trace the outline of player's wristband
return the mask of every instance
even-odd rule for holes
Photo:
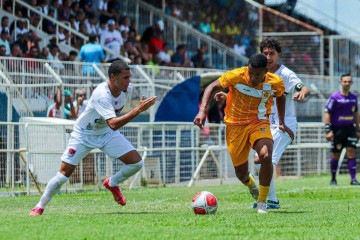
[[[330,122],[329,124],[328,122],[326,125],[325,123],[325,130],[326,134],[327,134],[332,131],[331,126]]]

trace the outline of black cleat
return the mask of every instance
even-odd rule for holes
[[[335,186],[337,185],[337,181],[334,179],[332,179],[330,183],[330,185]]]
[[[360,185],[360,183],[355,179],[351,181],[350,184],[351,185]]]

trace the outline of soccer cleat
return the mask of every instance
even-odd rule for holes
[[[267,204],[264,202],[257,202],[257,212],[260,213],[266,213],[268,212],[267,208]]]
[[[270,209],[280,209],[280,205],[279,200],[277,201],[267,200],[267,208]]]
[[[334,179],[332,179],[330,183],[330,185],[335,186],[337,185],[337,181]]]
[[[353,180],[352,180],[350,184],[353,185],[360,185],[360,183],[355,179]]]
[[[267,209],[280,209],[280,205],[278,200],[276,203],[276,201],[267,200]],[[252,206],[249,208],[257,208],[257,204],[259,203],[255,202],[254,202]]]
[[[248,187],[251,195],[255,200],[257,200],[259,195],[259,189],[256,185],[252,187]]]
[[[252,197],[257,201],[259,193],[259,189],[256,185],[256,184],[252,187],[248,187],[249,189],[249,191]],[[254,177],[253,174],[252,175],[250,172],[249,177],[253,179],[254,183],[255,183]]]
[[[126,201],[125,197],[122,193],[119,187],[117,186],[112,187],[109,183],[110,179],[111,178],[108,178],[104,180],[103,185],[104,187],[112,192],[114,199],[116,202],[123,206],[126,205]]]
[[[35,208],[34,206],[33,210],[32,208],[29,214],[29,216],[39,216],[43,214],[44,209],[36,206]]]

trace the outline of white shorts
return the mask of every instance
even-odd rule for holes
[[[112,158],[119,158],[125,154],[135,149],[131,143],[118,131],[110,131],[102,135],[89,135],[81,134],[76,132],[72,132],[67,147],[62,155],[61,160],[72,165],[77,166],[82,159],[93,149],[97,148]]]
[[[280,160],[281,157],[284,152],[289,144],[291,143],[291,139],[288,133],[282,131],[278,128],[273,128],[275,129],[271,129],[271,131],[273,138],[274,143],[273,146],[272,163],[275,165],[277,165]]]

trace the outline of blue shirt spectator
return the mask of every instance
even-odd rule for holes
[[[84,64],[82,67],[82,72],[84,75],[89,74],[87,73],[92,74],[92,75],[96,73],[91,63],[95,63],[99,65],[101,63],[105,62],[106,57],[104,52],[103,49],[100,44],[96,43],[96,39],[97,39],[96,35],[91,35],[89,38],[89,43],[86,44],[82,46],[80,50],[79,57],[80,61],[90,64]]]

